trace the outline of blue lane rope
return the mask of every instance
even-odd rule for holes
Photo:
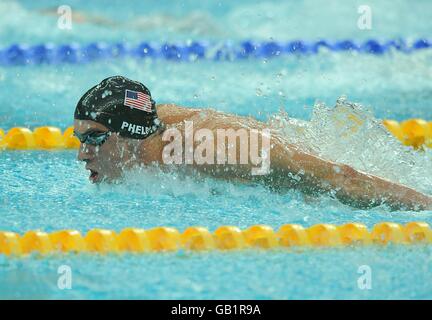
[[[282,42],[270,41],[258,42],[252,41],[213,43],[202,41],[198,41],[187,43],[165,43],[161,44],[149,42],[143,42],[135,46],[122,43],[110,44],[96,42],[85,45],[81,45],[73,43],[61,45],[45,44],[30,46],[19,44],[14,44],[0,50],[0,65],[27,65],[69,63],[84,63],[104,59],[128,56],[140,58],[161,59],[179,61],[194,61],[198,59],[204,59],[220,61],[228,61],[251,58],[269,58],[286,55],[307,55],[316,54],[324,50],[335,52],[355,52],[378,55],[393,51],[398,51],[409,54],[418,50],[432,48],[432,40],[420,39],[410,42],[401,39],[382,42],[372,39],[364,42],[358,42],[350,40],[334,41],[321,40],[313,42],[299,41]]]

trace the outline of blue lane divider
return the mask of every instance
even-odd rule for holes
[[[350,40],[332,41],[321,40],[313,42],[308,42],[299,40],[287,42],[266,41],[262,42],[251,41],[214,43],[203,41],[199,41],[188,43],[165,43],[161,44],[149,42],[143,42],[135,46],[123,43],[109,44],[96,42],[85,45],[81,45],[73,43],[61,45],[45,44],[30,46],[19,44],[14,44],[0,50],[0,65],[24,65],[70,63],[84,63],[103,59],[127,56],[140,58],[161,59],[180,61],[194,61],[198,59],[223,60],[232,60],[252,58],[269,58],[286,55],[306,55],[316,54],[324,50],[336,52],[355,52],[378,55],[393,51],[400,51],[408,54],[418,50],[432,48],[432,41],[425,39],[420,39],[410,42],[401,39],[382,42],[372,39],[362,42],[358,42]]]

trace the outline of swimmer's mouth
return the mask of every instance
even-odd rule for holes
[[[97,182],[99,177],[99,173],[97,171],[90,169],[90,174],[89,178],[92,183],[96,183]]]

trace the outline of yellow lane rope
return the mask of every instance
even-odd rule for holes
[[[0,231],[0,253],[9,256],[24,256],[34,252],[44,255],[56,253],[79,252],[85,252],[105,254],[110,253],[133,252],[137,253],[185,250],[201,251],[220,250],[236,250],[250,248],[270,249],[300,247],[340,247],[352,245],[386,245],[390,243],[402,245],[417,244],[432,244],[432,231],[426,222],[410,222],[404,225],[391,222],[382,222],[374,225],[370,232],[364,224],[358,223],[349,223],[339,226],[331,224],[319,224],[306,228],[297,224],[285,224],[276,231],[268,225],[254,225],[244,230],[234,226],[221,226],[212,233],[207,228],[196,226],[187,228],[182,232],[172,227],[158,227],[146,230],[137,228],[126,228],[117,233],[111,230],[99,229],[92,229],[84,236],[76,230],[64,230],[48,233],[41,231],[29,231],[22,235],[7,231]]]

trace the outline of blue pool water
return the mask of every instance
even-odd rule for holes
[[[0,67],[0,128],[51,125],[64,129],[72,124],[75,104],[86,89],[108,76],[120,74],[146,83],[158,103],[174,102],[186,106],[213,107],[222,111],[253,116],[264,121],[281,116],[280,110],[285,110],[290,117],[312,121],[313,137],[303,137],[301,143],[319,147],[319,152],[327,157],[414,187],[431,195],[432,181],[431,151],[419,153],[403,147],[374,124],[374,119],[389,118],[399,120],[417,117],[431,120],[432,76],[432,50],[423,50],[410,55],[395,53],[386,56],[354,55],[347,53],[323,53],[314,56],[286,57],[228,62],[199,61],[192,63],[143,60],[128,58],[77,65],[53,65]],[[392,246],[384,248],[376,247],[315,250],[293,250],[194,253],[184,252],[160,254],[111,256],[79,255],[10,259],[0,255],[0,298],[122,298],[207,299],[394,298],[432,298],[431,248],[424,246]],[[118,231],[129,226],[147,228],[162,225],[183,229],[192,225],[201,225],[213,230],[221,225],[234,225],[244,228],[254,224],[267,224],[275,228],[287,223],[297,223],[307,226],[322,222],[340,224],[350,221],[362,222],[370,226],[381,221],[425,221],[432,224],[431,212],[391,212],[384,207],[367,210],[353,209],[329,198],[305,199],[295,191],[278,195],[263,188],[212,181],[181,180],[178,176],[144,171],[120,185],[91,186],[83,164],[76,162],[76,151],[2,151],[0,155],[0,229],[23,233],[28,230],[40,229],[48,232],[60,229],[76,229],[84,233],[93,228],[105,228]],[[76,23],[70,31],[57,29],[55,16],[40,14],[41,9],[58,7],[57,1],[1,1],[0,6],[0,47],[16,43],[86,43],[97,40],[138,42],[143,40],[172,41],[191,39],[235,40],[246,39],[269,40],[314,39],[427,38],[432,30],[432,23],[428,15],[432,8],[432,3],[420,1],[416,4],[401,0],[373,4],[373,30],[363,31],[356,28],[358,1],[305,1],[283,4],[274,1],[216,2],[204,1],[196,8],[191,0],[179,3],[151,1],[145,6],[139,1],[113,1],[111,7],[102,7],[102,2],[74,1],[71,9],[107,18],[122,25],[116,28]],[[326,108],[313,105],[319,100],[330,109],[341,95],[364,106],[359,112],[372,127],[365,127],[345,140],[336,135],[340,128],[322,113]],[[57,268],[62,265],[71,266],[73,274],[73,290],[59,290]],[[372,290],[362,290],[357,286],[358,268],[366,264],[372,269]],[[283,129],[290,135],[288,123]]]

